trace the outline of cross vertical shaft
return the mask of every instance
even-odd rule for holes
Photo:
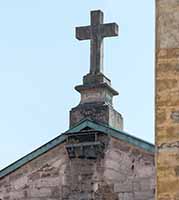
[[[90,47],[91,51],[90,56],[90,73],[92,74],[103,73],[103,39],[100,34],[100,24],[103,24],[103,13],[98,11],[94,11],[92,12],[91,13],[91,24],[93,27],[91,31],[92,35],[91,33],[92,38],[90,41]]]

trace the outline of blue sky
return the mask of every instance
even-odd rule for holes
[[[68,129],[69,125],[69,110],[79,103],[79,94],[74,90],[74,86],[82,82],[82,76],[86,74],[89,70],[89,41],[80,42],[76,40],[74,30],[75,26],[89,25],[89,18],[90,10],[101,9],[104,13],[105,22],[117,22],[120,27],[120,37],[105,39],[104,48],[104,69],[105,75],[111,79],[113,88],[119,91],[119,96],[115,97],[114,106],[124,116],[124,130],[131,134],[151,142],[154,140],[154,49],[155,45],[154,32],[154,1],[145,0],[137,0],[133,1],[129,0],[94,0],[86,1],[82,0],[72,1],[68,0],[64,1],[54,0],[0,0],[0,90],[1,94],[0,103],[0,131],[1,135],[0,146],[0,169],[8,165],[22,156],[28,153]]]

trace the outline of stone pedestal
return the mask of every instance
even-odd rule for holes
[[[87,74],[87,75],[83,77],[83,85],[76,86],[75,88],[81,95],[81,97],[80,104],[74,108],[70,111],[70,127],[72,127],[79,122],[84,119],[87,118],[92,120],[112,127],[116,129],[123,129],[123,120],[121,114],[114,110],[113,105],[113,96],[118,95],[118,92],[114,90],[111,86],[111,81],[101,73],[93,75],[91,74]]]

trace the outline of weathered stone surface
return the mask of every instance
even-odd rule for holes
[[[178,0],[157,0],[157,9],[158,13],[157,22],[157,35],[158,37],[157,42],[157,46],[160,48],[178,48],[179,44],[179,39],[178,30],[179,26],[178,22],[179,14],[178,10],[179,10]]]
[[[156,143],[158,152],[157,157],[157,193],[156,198],[160,200],[176,200],[179,188],[178,185],[177,172],[178,174],[179,150],[179,123],[179,117],[178,113],[179,109],[179,36],[178,32],[179,28],[179,0],[156,0],[157,11],[156,22],[157,27],[156,50]]]
[[[118,197],[119,199],[120,200],[129,200],[134,199],[133,195],[134,197],[133,193],[119,193]]]
[[[91,48],[90,57],[90,73],[93,74],[98,74],[103,72],[103,39],[106,37],[118,36],[118,25],[115,23],[113,23],[103,24],[103,12],[99,10],[94,10],[96,11],[91,11],[91,25],[89,26],[77,27],[76,30],[76,38],[80,40],[90,40],[90,50]]]
[[[179,123],[179,111],[175,111],[171,113],[171,117],[174,122]]]
[[[100,200],[138,200],[143,198],[143,200],[154,200],[155,176],[154,155],[143,151],[112,137],[105,136],[109,141],[109,145],[107,145],[104,156],[96,159],[82,159],[76,158],[69,160],[67,152],[66,153],[65,143],[58,146],[34,160],[33,160],[0,180],[0,199],[5,200],[21,200],[19,199],[28,200],[40,199],[67,200],[91,199]]]
[[[76,107],[71,110],[70,113],[70,127],[72,127],[79,122],[84,119],[87,118],[92,120],[98,122],[105,124],[117,129],[123,129],[123,119],[121,115],[121,114],[114,110],[114,108],[110,105],[109,104],[93,102],[94,103],[90,103],[80,104]]]
[[[80,93],[81,97],[80,104],[74,108],[70,112],[70,127],[74,126],[82,120],[88,118],[94,121],[102,123],[117,129],[123,129],[123,120],[121,115],[112,107],[113,103],[113,97],[119,94],[111,86],[111,82],[103,73],[103,39],[106,37],[118,36],[118,25],[114,23],[103,24],[103,12],[99,10],[91,11],[91,26],[76,27],[76,38],[80,40],[90,40],[91,49],[90,56],[90,72],[83,77],[83,84],[75,87],[76,90]]]

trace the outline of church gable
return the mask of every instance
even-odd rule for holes
[[[91,52],[90,69],[89,73],[84,76],[82,85],[75,86],[75,89],[80,93],[81,97],[80,103],[70,111],[70,129],[49,142],[4,169],[0,171],[0,200],[30,200],[37,199],[44,200],[48,199],[59,200],[102,200],[154,200],[155,186],[154,145],[128,134],[123,131],[123,116],[113,108],[113,97],[119,94],[111,87],[111,82],[103,73],[103,41],[104,37],[118,36],[118,25],[115,23],[104,23],[102,10],[91,11],[91,25],[76,28],[76,39],[81,40],[90,39]]]
[[[25,164],[49,151],[58,145],[64,142],[67,138],[68,134],[73,133],[77,133],[81,131],[88,130],[92,130],[97,131],[101,133],[106,134],[127,143],[135,146],[138,148],[151,153],[154,153],[155,150],[154,145],[149,143],[145,141],[130,135],[122,131],[118,130],[116,130],[107,126],[94,122],[88,119],[85,119],[75,126],[64,133],[55,138],[37,149],[25,156],[0,171],[0,178],[4,178],[3,177],[19,168]]]
[[[41,147],[41,151],[49,145],[54,143],[58,140],[59,144],[56,143],[56,146],[43,153],[32,160],[28,161],[18,168],[0,179],[0,199],[26,199],[37,198],[70,199],[79,200],[83,196],[85,200],[90,198],[99,199],[103,198],[106,199],[124,199],[128,196],[129,199],[133,199],[132,197],[135,193],[136,199],[151,199],[154,195],[154,156],[153,152],[138,147],[118,138],[117,133],[122,136],[122,132],[110,128],[88,120],[85,120],[76,126],[60,136],[45,145]],[[89,150],[88,147],[95,146],[99,142],[105,143],[105,147],[101,151],[97,151],[97,156],[93,155],[94,151]],[[69,154],[68,149],[70,142],[73,148],[74,146],[80,147],[77,152],[78,153],[76,157],[70,157]],[[77,137],[86,133],[94,133],[99,134],[95,141],[87,136],[87,139],[78,140],[80,139]],[[80,151],[81,147],[88,149],[85,151],[89,157],[81,156]],[[138,139],[131,136],[130,142]],[[73,140],[75,138],[68,138],[75,135],[77,140]],[[149,143],[142,142],[144,146]],[[153,145],[149,146],[153,151]],[[130,135],[124,134],[125,138]],[[28,156],[33,156],[29,154],[26,159],[29,160]],[[142,141],[138,140],[138,144]]]

